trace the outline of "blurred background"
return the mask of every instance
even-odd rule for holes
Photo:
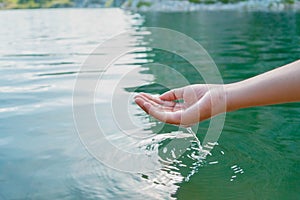
[[[298,103],[243,109],[227,115],[223,131],[217,145],[206,159],[200,159],[197,140],[184,129],[161,123],[149,117],[130,100],[126,114],[138,127],[139,140],[123,133],[116,125],[110,112],[112,84],[122,80],[119,91],[113,91],[117,98],[125,94],[130,96],[134,92],[161,93],[169,89],[157,83],[164,83],[171,88],[178,86],[176,75],[152,63],[158,63],[168,66],[185,76],[189,83],[204,83],[202,77],[197,74],[188,61],[171,52],[149,48],[147,27],[160,27],[172,29],[183,33],[200,43],[207,51],[218,67],[225,83],[240,81],[299,59],[300,53],[300,16],[298,0],[263,0],[259,1],[215,0],[165,1],[119,0],[0,0],[0,90],[0,199],[203,199],[300,199],[300,104]],[[119,148],[133,152],[154,153],[158,155],[159,170],[147,173],[127,173],[113,169],[98,161],[87,152],[77,133],[72,111],[74,84],[78,75],[83,74],[86,80],[96,80],[104,66],[98,66],[99,70],[79,71],[89,56],[99,56],[92,51],[105,41],[124,31],[131,31],[130,40],[108,49],[131,46],[139,49],[121,57],[111,67],[102,81],[102,90],[97,91],[95,106],[99,123],[106,131],[106,135],[110,142]],[[189,142],[190,146],[179,159],[174,159],[174,153],[181,151],[180,145],[170,149],[165,149],[172,140],[180,144]],[[203,142],[210,120],[200,123],[196,133],[199,140]],[[123,71],[135,69],[135,76],[123,76]],[[107,149],[99,147],[99,154],[111,154]],[[134,160],[134,166],[148,165]],[[180,41],[173,41],[177,45],[180,50]],[[80,94],[85,96],[85,88]]]
[[[285,7],[299,7],[298,0],[164,0],[100,0],[0,0],[0,8],[37,8],[59,8],[72,7],[83,8],[90,7],[88,8],[109,7],[117,7],[128,8],[136,10],[151,10],[155,9],[172,10],[176,9],[181,10],[192,10],[196,9],[200,7],[207,7],[207,5],[216,4],[220,5],[221,4],[228,4],[224,7],[228,7],[229,4],[234,4],[245,7],[258,7],[279,8],[281,9]]]

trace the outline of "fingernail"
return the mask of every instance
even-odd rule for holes
[[[134,96],[135,99],[141,96],[141,94],[139,93]]]
[[[134,99],[137,104],[140,100],[141,103],[141,98],[138,98],[138,97]]]

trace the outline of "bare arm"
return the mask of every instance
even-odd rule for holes
[[[225,88],[227,95],[227,111],[231,111],[243,108],[257,106],[276,104],[291,102],[295,102],[300,101],[300,60],[294,62],[284,66],[243,81],[231,84],[226,85]]]
[[[179,125],[190,125],[203,120],[207,119],[223,112],[228,112],[243,108],[250,107],[276,104],[300,101],[300,60],[243,81],[225,85],[209,85],[197,84],[171,90],[158,97],[156,97],[146,94],[140,94],[136,96],[135,101],[144,111],[161,121],[168,123]],[[180,99],[184,100],[183,103],[176,102]],[[222,106],[225,101],[226,105]]]

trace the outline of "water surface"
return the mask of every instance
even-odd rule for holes
[[[167,89],[154,83],[160,82],[175,87],[177,83],[169,72],[162,70],[152,63],[159,63],[167,65],[186,75],[191,83],[203,82],[202,78],[197,75],[185,60],[169,52],[144,48],[125,56],[112,67],[103,83],[104,90],[98,91],[95,105],[99,122],[106,128],[108,137],[115,145],[133,152],[156,152],[161,161],[169,161],[173,153],[165,148],[172,141],[176,141],[180,144],[189,144],[191,148],[181,158],[170,163],[160,162],[160,170],[147,173],[126,173],[111,168],[99,162],[88,153],[80,141],[73,119],[72,96],[75,80],[85,59],[100,43],[117,34],[128,30],[138,33],[130,35],[134,46],[144,46],[142,33],[145,27],[162,27],[169,28],[182,32],[195,39],[207,49],[219,68],[225,83],[242,80],[298,59],[299,55],[300,30],[299,26],[300,14],[296,12],[251,12],[229,11],[206,11],[187,13],[143,13],[137,14],[115,9],[54,9],[52,10],[16,10],[0,12],[0,69],[2,77],[0,81],[0,150],[0,198],[5,199],[109,199],[142,199],[262,199],[299,199],[300,179],[299,169],[300,115],[299,103],[246,109],[227,114],[225,126],[217,145],[205,160],[197,160],[197,141],[185,130],[169,125],[162,124],[150,118],[131,102],[130,111],[133,121],[139,125],[138,137],[145,139],[136,141],[113,126],[115,122],[108,113],[111,103],[108,95],[111,89],[111,83],[115,83],[122,75],[122,70],[136,69],[138,75],[123,80],[123,89],[114,93],[118,97],[132,95],[132,91],[142,91],[155,94],[163,92]],[[202,142],[208,125],[208,121],[200,123],[197,136]],[[99,71],[84,72],[88,80],[95,78]],[[111,153],[102,148],[102,153]],[[137,162],[136,166],[146,164]]]

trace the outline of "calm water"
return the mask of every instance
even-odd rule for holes
[[[191,83],[203,82],[202,78],[195,74],[187,62],[172,53],[159,50],[147,49],[147,43],[143,43],[143,34],[147,31],[144,27],[164,27],[180,31],[200,42],[210,54],[219,68],[225,83],[236,82],[298,59],[300,54],[300,13],[290,12],[268,12],[204,11],[192,13],[145,13],[135,14],[116,9],[56,9],[52,10],[21,10],[0,12],[0,77],[0,199],[173,199],[299,199],[300,183],[300,104],[292,104],[246,109],[227,114],[224,129],[217,145],[205,160],[195,159],[197,141],[185,130],[180,130],[176,127],[162,124],[148,117],[130,101],[128,111],[133,122],[139,125],[139,141],[116,128],[109,111],[111,104],[110,94],[112,84],[119,81],[121,90],[114,91],[115,99],[121,98],[125,95],[131,96],[133,90],[153,93],[161,93],[167,89],[155,83],[165,83],[172,88],[177,84],[170,73],[150,64],[154,62],[168,65],[187,76]],[[115,170],[99,162],[88,153],[80,140],[73,120],[72,95],[77,74],[85,74],[87,80],[94,80],[103,66],[99,66],[99,71],[89,71],[78,73],[80,68],[90,53],[102,42],[127,29],[137,33],[130,36],[131,45],[144,47],[123,57],[107,73],[97,94],[95,104],[99,123],[104,127],[107,138],[117,146],[135,152],[158,154],[159,170],[146,173],[128,173]],[[191,146],[180,159],[169,162],[166,147],[174,140],[181,144],[188,142]],[[200,123],[197,136],[202,142],[208,126],[208,121]],[[122,78],[122,74],[133,68],[138,73]],[[131,128],[121,113],[117,113],[124,126]],[[100,148],[98,154],[111,154],[106,148]],[[149,164],[137,161],[133,161],[134,166],[141,166]],[[120,48],[129,44],[125,41],[117,47],[110,47],[107,49]],[[85,88],[79,93],[85,96]]]

